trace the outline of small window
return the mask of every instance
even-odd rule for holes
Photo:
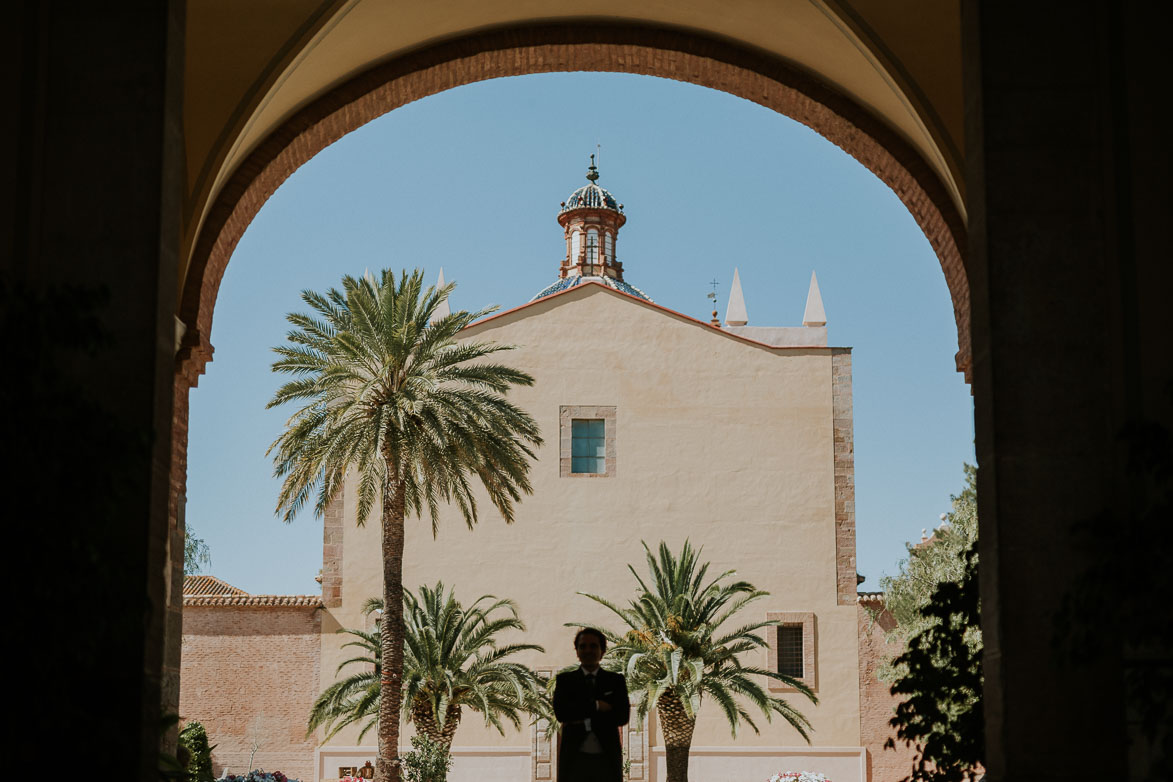
[[[816,618],[813,612],[766,612],[766,620],[775,624],[766,636],[769,642],[768,669],[795,679],[813,690],[818,690],[817,679]],[[794,692],[797,688],[772,679],[767,686],[770,692]]]
[[[605,238],[605,261],[608,263],[613,263],[614,259],[613,254],[613,236],[609,231],[604,234]]]
[[[587,236],[586,255],[586,262],[589,264],[596,264],[598,256],[598,230],[593,228],[588,230]]]
[[[601,474],[606,472],[605,462],[606,448],[606,428],[604,419],[573,419],[572,426],[571,473]]]
[[[617,408],[612,405],[560,405],[559,410],[559,476],[563,478],[582,478],[587,479],[614,478],[616,474],[616,456]]]
[[[804,676],[803,645],[803,625],[782,625],[777,628],[778,634],[778,648],[777,659],[778,673],[800,679]]]
[[[581,237],[582,235],[580,231],[574,230],[571,235],[570,265],[574,265],[578,263],[581,243]]]

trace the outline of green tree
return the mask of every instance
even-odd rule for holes
[[[187,526],[184,544],[184,575],[196,575],[205,567],[211,565],[210,549],[204,540],[195,536],[193,527]]]
[[[276,475],[285,477],[277,505],[287,523],[316,493],[315,512],[320,517],[341,488],[348,470],[355,470],[358,482],[358,524],[363,524],[377,502],[381,504],[383,599],[388,609],[379,627],[383,669],[379,710],[376,779],[380,782],[400,782],[401,772],[398,745],[404,651],[402,572],[405,516],[429,513],[435,534],[440,503],[455,503],[470,529],[479,519],[474,487],[479,483],[507,523],[513,520],[515,502],[532,491],[528,476],[534,446],[541,444],[537,423],[503,396],[511,387],[532,385],[531,375],[489,360],[491,355],[512,347],[488,342],[458,341],[459,331],[492,310],[436,315],[454,286],[424,289],[420,270],[398,276],[385,269],[379,277],[343,277],[341,289],[301,294],[312,313],[287,315],[292,327],[272,370],[295,377],[277,390],[268,407],[294,402],[300,405],[272,446]]]
[[[432,588],[421,586],[417,595],[405,592],[405,647],[402,709],[404,719],[415,724],[418,732],[446,748],[451,745],[465,707],[483,715],[485,722],[504,734],[503,720],[520,729],[523,715],[545,711],[545,682],[526,666],[504,659],[524,651],[545,651],[534,644],[498,644],[497,635],[510,630],[525,631],[513,602],[486,595],[464,608],[451,590],[445,593],[442,582]],[[354,663],[369,667],[333,684],[320,695],[312,707],[307,733],[325,726],[327,739],[348,725],[365,721],[359,739],[375,724],[379,712],[382,651],[378,633],[349,629],[342,631],[358,638],[344,645],[360,648],[364,654],[341,663],[337,672]],[[383,600],[371,599],[363,609],[368,614],[382,611]]]
[[[976,467],[964,464],[965,486],[959,495],[951,496],[952,508],[930,540],[908,547],[909,556],[897,576],[882,579],[885,607],[897,621],[887,639],[903,648],[903,652],[880,667],[879,679],[891,683],[893,694],[903,697],[890,724],[897,729],[897,738],[917,748],[910,779],[926,782],[953,782],[967,778],[979,766],[984,753],[984,725],[982,719],[982,647],[978,577],[978,522],[976,502]]]
[[[977,541],[963,554],[964,572],[958,581],[943,581],[938,584],[927,607],[921,612],[929,624],[910,639],[907,649],[894,661],[901,672],[892,687],[892,694],[904,697],[890,723],[897,731],[897,738],[917,747],[912,773],[907,779],[923,782],[959,782],[973,777],[984,756],[984,724],[981,700],[983,681],[981,645],[973,640],[980,624]],[[894,747],[894,739],[889,739],[886,746]]]
[[[190,782],[212,782],[214,778],[211,753],[215,747],[209,744],[209,740],[205,729],[199,721],[190,721],[179,731],[179,745],[185,749],[187,754],[186,769]]]
[[[735,737],[742,720],[758,733],[757,725],[740,700],[748,701],[770,721],[777,713],[809,741],[810,722],[785,699],[770,695],[759,680],[773,680],[788,685],[816,704],[818,699],[806,685],[790,676],[741,663],[742,654],[769,647],[758,631],[778,625],[775,621],[751,622],[723,632],[722,625],[749,604],[769,595],[745,581],[725,581],[736,574],[732,569],[706,582],[709,563],[699,563],[700,550],[694,550],[687,540],[677,556],[661,541],[656,558],[644,542],[649,578],[646,582],[631,565],[627,566],[639,585],[637,596],[624,608],[600,596],[581,593],[612,610],[628,628],[621,634],[602,629],[608,639],[607,665],[625,674],[640,720],[655,708],[664,734],[668,782],[686,782],[690,749],[698,711],[706,695],[720,705]]]
[[[963,464],[965,484],[960,494],[951,496],[951,510],[942,516],[942,525],[935,530],[930,540],[917,544],[907,544],[908,558],[901,563],[900,572],[895,576],[885,576],[879,582],[884,595],[884,608],[890,612],[897,623],[887,634],[888,643],[903,647],[914,637],[937,622],[926,611],[939,584],[960,582],[965,570],[965,554],[978,538],[978,523],[976,501],[976,467]],[[879,679],[891,683],[905,671],[893,660],[889,660],[879,669]],[[980,630],[969,636],[977,651],[981,649]]]

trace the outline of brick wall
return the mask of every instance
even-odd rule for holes
[[[914,750],[898,741],[895,749],[883,749],[888,737],[895,737],[895,729],[888,724],[899,701],[889,691],[889,685],[877,680],[877,671],[884,660],[899,653],[901,649],[885,642],[885,635],[895,624],[893,617],[879,606],[881,613],[874,620],[865,605],[860,605],[858,618],[859,636],[860,716],[860,740],[867,753],[867,782],[896,782],[908,776],[912,768]]]
[[[853,425],[852,359],[850,348],[832,348],[833,445],[837,605],[850,605],[856,602],[857,582]]]
[[[179,712],[183,720],[198,720],[206,727],[213,750],[214,771],[218,777],[226,767],[232,774],[246,772],[254,736],[260,744],[252,766],[272,771],[279,770],[303,782],[313,779],[315,740],[305,738],[305,726],[310,706],[318,693],[320,662],[320,610],[305,606],[184,606]]]

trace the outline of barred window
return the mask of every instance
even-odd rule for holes
[[[778,673],[800,679],[804,676],[803,626],[799,624],[794,625],[783,625],[776,628],[778,633],[777,660]]]

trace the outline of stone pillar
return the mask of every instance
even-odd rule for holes
[[[1157,137],[1152,107],[1167,90],[1167,45],[1144,9],[1129,3],[1040,4],[964,1],[967,175],[971,244],[968,265],[972,305],[975,420],[977,444],[988,771],[990,780],[1077,780],[1093,769],[1127,778],[1120,645],[1109,640],[1077,661],[1055,647],[1057,615],[1081,577],[1105,552],[1080,543],[1075,525],[1126,511],[1131,498],[1120,435],[1126,422],[1144,419],[1169,424],[1169,307],[1159,299],[1167,296],[1168,141]],[[1120,598],[1122,610],[1153,596],[1134,593]]]
[[[19,552],[23,591],[11,622],[20,632],[18,675],[38,683],[40,707],[21,710],[21,753],[41,765],[49,758],[99,779],[156,779],[165,650],[169,641],[166,631],[170,564],[168,519],[178,234],[183,179],[181,109],[183,2],[67,3],[27,1],[10,8],[0,34],[4,59],[6,164],[0,192],[7,197],[0,221],[0,299],[10,350],[3,402],[6,410],[11,504],[6,512],[30,539]]]

